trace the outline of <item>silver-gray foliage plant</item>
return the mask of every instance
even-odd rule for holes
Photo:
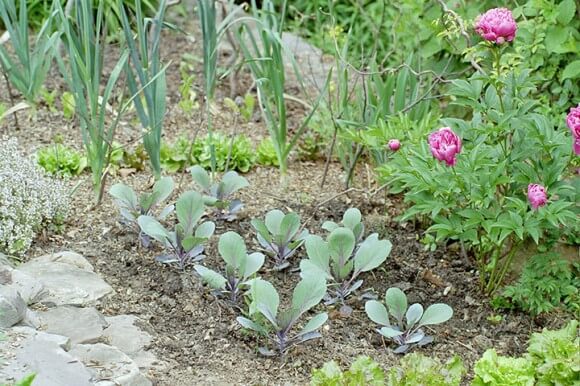
[[[176,203],[175,209],[177,221],[172,231],[167,229],[155,218],[151,216],[143,215],[139,216],[137,220],[142,232],[163,245],[165,249],[165,253],[156,257],[156,260],[162,263],[175,265],[183,271],[187,266],[203,259],[204,245],[213,234],[215,229],[215,224],[210,221],[199,224],[198,223],[204,213],[205,207],[202,196],[198,192],[187,191],[180,196]]]
[[[331,231],[326,240],[316,235],[311,235],[306,238],[305,245],[308,259],[303,259],[300,263],[301,277],[322,276],[329,280],[329,288],[332,289],[327,296],[327,304],[339,301],[343,302],[346,298],[362,285],[363,281],[357,279],[361,273],[370,271],[381,265],[386,259],[390,253],[392,246],[391,241],[379,239],[378,234],[372,234],[362,241],[364,229],[361,220],[360,212],[356,209],[350,209],[345,213],[342,223],[344,227],[327,221],[322,227]]]
[[[26,158],[20,153],[16,139],[0,139],[0,251],[8,254],[19,255],[27,251],[37,232],[41,227],[50,223],[58,223],[63,221],[67,213],[69,205],[69,196],[63,183],[46,175],[36,164],[34,160]]]
[[[274,350],[267,347],[259,347],[260,354],[271,356],[278,354],[283,355],[287,350],[295,345],[321,336],[318,330],[328,319],[327,313],[323,312],[312,317],[299,332],[292,334],[292,330],[302,315],[320,303],[326,292],[326,283],[324,278],[311,276],[301,280],[295,287],[290,308],[279,311],[280,298],[278,293],[271,283],[260,278],[256,278],[249,281],[250,289],[248,293],[251,301],[248,314],[249,318],[238,317],[237,321],[244,327],[252,330],[267,338],[268,342],[274,346]],[[259,318],[255,317],[260,314]]]
[[[282,270],[290,266],[289,260],[297,251],[308,235],[308,230],[305,229],[300,232],[300,216],[293,212],[285,214],[281,211],[276,209],[267,213],[264,221],[258,219],[254,219],[250,222],[257,232],[257,239],[268,255],[274,259],[276,270]]]
[[[137,221],[138,217],[142,215],[155,217],[160,221],[165,220],[174,210],[174,205],[172,204],[165,206],[156,217],[154,212],[157,206],[166,200],[172,194],[174,187],[174,180],[170,177],[163,177],[157,181],[154,185],[151,193],[143,193],[138,197],[134,190],[125,184],[117,183],[110,188],[109,193],[115,200],[115,202],[120,211],[121,218],[121,222],[139,231],[139,240],[143,246],[148,247],[150,243],[150,236],[141,231]]]
[[[433,337],[426,335],[422,327],[424,326],[444,323],[453,316],[453,310],[449,305],[441,303],[432,304],[425,311],[421,304],[415,303],[408,307],[407,297],[399,288],[393,287],[386,290],[385,300],[386,306],[382,303],[376,300],[371,300],[365,303],[365,310],[369,318],[376,323],[384,326],[377,330],[381,335],[392,340],[399,345],[394,351],[396,353],[405,353],[414,345],[422,346],[433,342]],[[394,318],[394,323],[390,323],[389,314]]]
[[[264,263],[264,254],[257,252],[248,255],[244,240],[239,234],[229,231],[220,236],[218,244],[218,250],[225,263],[225,270],[224,275],[201,265],[195,265],[194,268],[206,283],[212,288],[217,291],[222,295],[227,295],[233,304],[237,304],[242,290],[246,287],[248,279],[258,272]]]
[[[215,209],[216,218],[231,221],[236,219],[239,212],[243,206],[242,202],[238,199],[232,199],[231,196],[236,192],[243,188],[249,186],[248,180],[234,171],[226,172],[222,177],[221,181],[217,182],[212,181],[212,179],[205,169],[198,165],[196,165],[189,169],[194,181],[201,189],[204,196],[205,204]]]

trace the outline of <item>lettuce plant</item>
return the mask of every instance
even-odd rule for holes
[[[182,194],[176,203],[175,209],[177,218],[177,223],[172,231],[166,229],[158,220],[151,216],[145,215],[139,216],[137,220],[142,232],[162,244],[165,248],[165,254],[156,257],[157,261],[167,264],[175,264],[179,269],[183,270],[187,266],[204,258],[202,254],[204,250],[204,244],[212,235],[215,229],[215,224],[212,222],[206,222],[196,225],[204,213],[204,205],[202,196],[198,192],[189,191]]]
[[[134,229],[139,230],[139,240],[143,246],[148,247],[150,243],[150,237],[141,230],[137,221],[138,217],[142,215],[149,216],[153,216],[155,208],[169,197],[173,191],[174,187],[174,180],[170,177],[163,177],[154,184],[153,189],[151,193],[144,193],[138,198],[134,190],[122,183],[117,183],[110,188],[109,193],[115,200],[115,202],[120,211],[122,222]],[[167,206],[156,216],[159,221],[163,220],[175,210],[173,204]]]
[[[64,145],[60,144],[55,144],[38,150],[37,155],[37,162],[44,170],[53,175],[65,176],[69,177],[79,175],[87,166],[87,159],[75,150]]]
[[[424,311],[421,304],[416,303],[408,307],[407,297],[400,289],[393,287],[386,290],[385,300],[386,306],[381,302],[374,300],[366,301],[365,308],[368,317],[374,322],[385,327],[383,327],[377,330],[381,335],[392,340],[399,345],[394,351],[396,353],[405,353],[414,345],[422,346],[433,342],[433,337],[426,335],[421,326],[440,324],[450,319],[453,314],[453,310],[447,304],[437,303],[430,306]],[[394,319],[394,323],[390,324],[389,313]]]
[[[534,366],[531,360],[526,357],[518,358],[498,356],[495,349],[488,349],[476,363],[474,369],[475,376],[471,384],[473,386],[493,386],[497,385],[508,386],[535,386]]]
[[[399,366],[391,367],[387,374],[387,380],[386,385],[391,386],[414,386],[418,385],[425,386],[460,386],[462,378],[466,371],[462,361],[458,356],[454,356],[444,364],[438,360],[416,353],[412,353],[401,359]]]
[[[257,148],[256,153],[257,155],[256,160],[258,164],[265,166],[279,166],[279,162],[277,156],[276,150],[270,137],[267,137],[260,142]]]
[[[363,284],[363,280],[357,280],[360,274],[374,269],[382,264],[390,253],[392,245],[389,241],[379,239],[376,233],[369,236],[358,247],[355,234],[351,229],[343,227],[336,227],[328,236],[326,241],[319,236],[315,235],[308,236],[305,243],[308,259],[303,259],[300,263],[301,277],[322,275],[333,283],[328,287],[334,288],[327,298],[327,305],[339,301],[343,302],[351,294]],[[354,212],[350,212],[347,217],[355,222],[356,216],[350,217]]]
[[[359,356],[351,365],[349,370],[343,372],[340,367],[335,361],[331,361],[324,364],[322,368],[313,370],[310,383],[311,386],[346,386],[357,385],[380,386],[385,385],[385,378],[384,373],[379,364],[367,356]]]
[[[268,342],[275,346],[275,351],[263,346],[259,348],[260,353],[267,356],[272,356],[278,354],[282,355],[289,349],[295,345],[309,340],[321,337],[321,334],[317,331],[326,321],[328,317],[327,313],[321,313],[311,318],[298,333],[291,334],[292,330],[302,315],[320,302],[326,292],[326,283],[323,278],[310,276],[301,280],[295,287],[290,308],[279,312],[279,294],[270,282],[257,278],[249,281],[250,288],[249,292],[250,302],[249,317],[254,320],[243,317],[237,317],[237,322],[244,327],[254,331],[267,338]]]
[[[572,385],[580,383],[580,337],[578,333],[578,321],[572,319],[564,328],[555,331],[545,330],[540,333],[535,333],[531,336],[527,350],[536,371],[536,375],[537,385],[541,386],[560,385]]]
[[[230,171],[224,174],[221,181],[212,183],[212,179],[205,169],[196,164],[190,170],[194,182],[201,188],[206,205],[213,207],[217,218],[232,221],[236,219],[238,212],[242,209],[243,205],[241,201],[237,199],[230,199],[233,194],[243,188],[249,186],[248,180],[234,171]]]
[[[257,238],[259,243],[274,260],[276,270],[282,270],[290,266],[288,259],[296,253],[299,247],[303,244],[308,232],[306,229],[300,232],[300,216],[293,212],[285,214],[279,210],[272,210],[266,214],[265,221],[258,219],[253,219],[251,223],[257,233]]]
[[[322,228],[330,232],[331,232],[340,227],[344,227],[350,229],[353,233],[355,237],[356,243],[360,243],[362,239],[364,232],[364,225],[362,222],[362,216],[360,211],[356,208],[349,208],[343,215],[343,217],[340,223],[336,223],[332,221],[325,221],[322,226]]]
[[[258,252],[248,254],[244,240],[239,234],[230,231],[220,236],[218,244],[218,250],[225,263],[225,273],[224,275],[200,265],[195,265],[194,268],[202,278],[212,288],[222,295],[229,295],[229,300],[235,304],[238,302],[241,291],[246,285],[247,280],[261,268],[265,259],[264,255]]]

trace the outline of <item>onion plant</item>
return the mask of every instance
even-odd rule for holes
[[[97,205],[101,201],[107,170],[110,160],[114,135],[123,111],[128,104],[120,105],[113,119],[108,121],[106,115],[111,106],[113,90],[119,79],[128,60],[128,51],[123,51],[113,68],[103,90],[101,86],[104,69],[103,63],[105,54],[103,45],[107,27],[103,22],[104,3],[100,1],[95,14],[90,2],[76,0],[73,15],[70,19],[66,16],[59,2],[55,2],[58,9],[58,13],[68,57],[67,63],[58,55],[57,59],[65,80],[75,100],[75,108],[79,119],[83,142],[87,152],[88,162],[92,172],[92,181]]]
[[[166,110],[166,81],[165,72],[166,66],[162,67],[160,60],[160,39],[166,7],[166,0],[160,0],[159,9],[153,19],[145,18],[142,9],[141,0],[135,0],[136,35],[134,36],[128,16],[122,1],[118,0],[118,7],[120,11],[120,17],[125,37],[130,54],[130,59],[126,64],[127,82],[131,94],[138,94],[141,86],[140,97],[134,98],[133,103],[144,131],[143,136],[143,144],[149,156],[152,169],[157,180],[161,177],[161,170],[160,153],[163,122]]]
[[[53,32],[53,21],[56,9],[52,7],[50,16],[46,18],[36,36],[32,45],[29,36],[28,27],[28,8],[26,0],[20,0],[18,10],[15,1],[0,1],[0,17],[10,37],[10,41],[14,54],[10,55],[6,47],[0,44],[0,64],[12,85],[19,91],[29,104],[34,104],[42,88],[54,56],[54,48],[59,38],[60,32]]]
[[[285,97],[285,65],[287,61],[291,62],[298,78],[301,82],[301,77],[289,52],[285,52],[282,42],[282,29],[283,25],[280,21],[285,19],[286,1],[280,6],[281,13],[278,17],[272,0],[263,0],[261,10],[257,6],[255,0],[252,0],[253,21],[255,25],[255,31],[246,23],[242,23],[242,27],[237,33],[243,55],[256,83],[259,103],[263,115],[278,158],[279,168],[282,178],[286,176],[289,155],[303,133],[317,108],[321,98],[317,99],[309,113],[292,135],[289,134]],[[325,87],[328,83],[329,75]]]

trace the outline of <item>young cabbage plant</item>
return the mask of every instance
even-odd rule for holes
[[[340,223],[336,223],[332,221],[325,221],[321,227],[329,232],[331,232],[340,227],[344,227],[349,229],[353,232],[357,244],[361,242],[364,234],[364,225],[362,222],[362,216],[360,210],[356,208],[349,208],[343,215],[342,221]]]
[[[257,238],[259,243],[274,260],[276,270],[282,270],[286,268],[290,265],[289,258],[295,254],[299,247],[303,244],[305,239],[309,235],[306,229],[299,233],[300,229],[300,216],[293,212],[286,214],[279,210],[272,210],[266,214],[265,221],[254,219],[250,222],[257,232]]]
[[[138,223],[142,231],[153,239],[161,243],[165,248],[165,254],[155,257],[158,262],[169,264],[174,264],[182,270],[187,266],[203,259],[204,244],[214,232],[216,225],[212,222],[205,222],[197,225],[203,214],[205,208],[202,197],[198,192],[189,191],[182,194],[176,203],[177,224],[175,226],[173,231],[169,231],[152,216],[142,215],[138,217]]]
[[[239,190],[249,186],[248,180],[234,171],[230,171],[224,174],[221,181],[213,183],[212,179],[205,169],[198,165],[196,165],[189,169],[194,181],[201,189],[204,196],[205,204],[215,209],[216,218],[231,221],[235,220],[243,205],[241,201],[237,199],[231,199],[232,195]]]
[[[356,237],[350,228],[338,227],[329,234],[326,241],[319,236],[315,235],[308,236],[305,243],[308,259],[303,259],[300,264],[301,277],[316,276],[323,276],[333,283],[328,286],[334,289],[329,293],[326,299],[327,305],[338,301],[344,302],[345,298],[351,294],[362,285],[363,280],[357,280],[360,274],[374,269],[382,264],[390,253],[392,246],[391,242],[387,240],[380,240],[377,233],[369,235],[357,248]]]
[[[115,200],[115,202],[120,211],[121,218],[121,222],[139,231],[139,240],[144,247],[149,247],[150,243],[150,237],[141,230],[137,221],[138,217],[142,215],[149,216],[154,216],[154,209],[168,198],[174,190],[174,180],[170,177],[163,177],[154,184],[153,189],[151,193],[143,193],[138,199],[135,191],[128,186],[121,183],[117,183],[110,188],[109,193]],[[156,217],[159,221],[163,221],[174,209],[174,205],[170,204],[165,207]]]
[[[449,305],[441,303],[437,303],[430,306],[424,311],[422,305],[416,303],[408,307],[407,297],[400,289],[393,287],[386,291],[385,301],[386,305],[376,300],[367,301],[365,305],[365,310],[369,318],[376,323],[385,326],[377,330],[381,335],[392,340],[399,345],[393,352],[402,354],[406,352],[414,345],[422,346],[433,342],[433,337],[426,335],[422,327],[428,325],[440,324],[450,319],[453,315],[453,310]],[[389,314],[395,319],[395,324],[390,324]]]
[[[244,240],[239,234],[230,231],[221,236],[218,243],[218,250],[225,263],[225,273],[224,275],[200,265],[195,265],[194,268],[206,283],[213,289],[221,295],[229,295],[229,299],[233,304],[237,304],[242,290],[247,285],[246,281],[258,271],[264,263],[265,258],[263,254],[258,252],[248,254]]]
[[[259,352],[264,355],[271,356],[278,354],[283,355],[287,350],[295,345],[322,336],[317,330],[325,323],[328,317],[327,313],[320,313],[309,320],[299,333],[291,334],[293,328],[302,315],[320,302],[326,292],[326,283],[324,278],[311,276],[301,280],[294,289],[292,301],[290,308],[279,312],[279,296],[272,284],[264,280],[257,278],[249,281],[250,289],[248,293],[251,301],[249,308],[249,317],[255,320],[239,316],[237,320],[243,327],[253,330],[267,338],[268,342],[275,346],[275,351],[265,347],[259,347]]]

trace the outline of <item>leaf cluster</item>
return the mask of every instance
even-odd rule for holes
[[[37,153],[37,162],[44,170],[53,175],[64,176],[69,177],[81,174],[87,166],[87,159],[82,154],[71,148],[61,144],[57,144],[39,149]]]

